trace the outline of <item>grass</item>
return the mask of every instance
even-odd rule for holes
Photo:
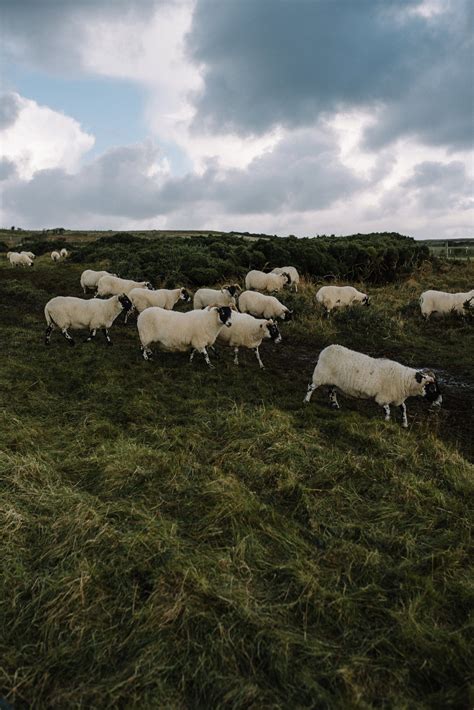
[[[50,349],[43,346],[43,305],[53,294],[79,294],[80,266],[69,263],[53,265],[43,256],[31,271],[0,268],[0,332],[2,337],[0,436],[1,589],[0,594],[0,694],[17,708],[377,708],[462,708],[472,705],[469,692],[472,652],[472,544],[470,530],[473,481],[471,412],[474,396],[472,323],[456,319],[423,323],[415,306],[418,293],[430,286],[458,290],[471,287],[474,270],[470,264],[443,265],[438,273],[428,265],[406,282],[370,290],[374,306],[322,318],[314,303],[315,284],[306,283],[300,294],[285,296],[298,313],[295,322],[282,325],[283,344],[261,347],[267,370],[260,373],[253,353],[242,353],[239,369],[227,351],[210,373],[201,360],[190,366],[184,355],[158,354],[152,364],[141,361],[134,325],[112,327],[112,349],[101,340],[71,348],[54,332]],[[438,414],[416,399],[408,401],[409,431],[402,430],[399,421],[386,424],[376,404],[341,399],[342,411],[330,411],[326,396],[316,392],[310,406],[301,405],[319,350],[333,341],[376,355],[392,356],[407,364],[437,368],[443,380],[444,407]]]

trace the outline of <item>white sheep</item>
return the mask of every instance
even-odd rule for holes
[[[244,291],[239,298],[238,305],[240,313],[248,313],[259,318],[272,319],[291,320],[294,312],[290,310],[275,297],[262,294],[252,291]]]
[[[359,291],[355,288],[351,286],[335,286],[331,285],[321,287],[316,294],[316,299],[325,309],[327,316],[335,308],[349,306],[360,303],[368,306],[370,302],[368,295]]]
[[[59,252],[55,250],[51,252],[51,258],[53,262],[57,262],[60,261],[61,257],[60,252]]]
[[[147,308],[138,316],[137,324],[144,360],[150,359],[152,352],[149,346],[153,343],[158,343],[161,349],[173,352],[184,352],[192,349],[190,360],[192,360],[196,351],[202,353],[208,366],[212,368],[206,348],[213,345],[221,328],[225,326],[230,327],[232,320],[232,310],[228,305],[220,307],[210,307],[200,310],[194,310],[186,312],[171,311],[156,307]]]
[[[419,300],[422,315],[426,320],[432,315],[441,316],[454,313],[465,315],[470,308],[474,307],[474,290],[466,292],[450,293],[433,290],[429,290],[422,293]]]
[[[152,291],[146,288],[135,288],[130,291],[128,295],[133,305],[132,309],[126,314],[125,322],[127,322],[129,315],[135,310],[140,313],[147,308],[152,307],[159,307],[168,310],[172,310],[178,301],[181,300],[188,302],[192,299],[189,293],[183,286],[175,289],[158,289]]]
[[[22,251],[21,254],[25,254],[32,260],[34,260],[36,257],[34,253],[29,251]]]
[[[102,276],[116,276],[116,274],[111,274],[107,271],[103,270],[99,271],[88,269],[83,271],[80,278],[80,284],[85,294],[88,289],[95,290],[97,287],[98,282]]]
[[[69,253],[67,249],[66,248],[62,248],[60,251],[60,256],[63,258],[67,258],[69,255]]]
[[[153,290],[152,286],[148,281],[136,282],[138,281],[124,279],[108,274],[100,278],[97,284],[97,288],[96,295],[104,297],[102,296],[118,295],[122,293],[128,294],[133,288],[146,288]]]
[[[106,299],[85,299],[67,296],[60,296],[52,298],[45,306],[44,311],[47,324],[45,342],[48,346],[54,326],[58,327],[70,345],[75,345],[74,341],[67,330],[89,329],[89,333],[86,342],[95,337],[97,329],[102,330],[108,344],[112,345],[108,331],[119,314],[130,309],[132,304],[127,295],[123,294]]]
[[[204,288],[198,289],[194,295],[193,306],[194,309],[200,309],[207,306],[217,305],[220,306],[236,306],[236,294],[240,291],[240,287],[236,284],[232,285],[224,286],[219,290]]]
[[[8,252],[7,256],[9,260],[12,267],[20,266],[27,267],[25,266],[31,267],[33,264],[33,260],[25,253],[12,252]]]
[[[278,267],[273,269],[271,273],[281,274],[286,273],[289,275],[291,286],[292,284],[296,293],[298,290],[298,285],[300,281],[300,277],[298,272],[296,268],[291,266],[286,266],[284,267]]]
[[[234,312],[232,315],[232,326],[230,329],[224,328],[220,330],[215,343],[234,348],[234,364],[239,365],[238,357],[239,347],[243,347],[251,349],[255,352],[260,368],[265,369],[259,353],[259,347],[264,339],[271,339],[276,343],[281,342],[281,336],[277,325],[270,319],[257,319],[250,315],[242,313]]]
[[[266,273],[262,271],[252,270],[245,276],[245,285],[246,289],[252,289],[260,291],[275,292],[279,291],[287,284],[291,282],[290,276],[286,273],[277,274],[275,273]]]
[[[442,398],[435,376],[432,372],[421,372],[388,359],[374,358],[338,345],[330,345],[321,351],[314,370],[312,381],[308,387],[304,402],[308,403],[315,389],[323,385],[330,385],[329,399],[332,407],[338,409],[339,405],[337,400],[336,389],[349,396],[362,399],[375,399],[376,403],[383,407],[386,421],[390,421],[390,404],[401,407],[403,428],[408,426],[405,401],[409,396],[423,396],[431,403],[441,406]]]

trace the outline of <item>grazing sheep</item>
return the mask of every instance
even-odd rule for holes
[[[239,365],[238,356],[239,347],[243,347],[251,349],[255,352],[260,368],[264,369],[263,363],[260,357],[259,350],[262,340],[271,338],[276,343],[281,342],[281,336],[278,327],[272,320],[258,319],[250,315],[236,312],[232,314],[232,327],[229,329],[220,329],[215,343],[225,345],[234,349],[234,364]]]
[[[27,266],[31,267],[33,264],[33,260],[25,253],[12,252],[8,252],[7,255],[9,260],[12,267],[21,266],[25,267]]]
[[[316,299],[325,309],[326,315],[328,316],[332,309],[361,303],[368,306],[370,302],[368,295],[359,291],[353,287],[349,286],[322,286],[316,293]]]
[[[63,258],[67,258],[69,255],[69,253],[67,249],[66,248],[62,248],[60,251],[60,256]]]
[[[390,420],[390,403],[401,407],[403,428],[408,426],[405,401],[409,396],[424,396],[430,403],[441,405],[442,398],[435,375],[431,372],[422,372],[402,365],[394,361],[380,358],[376,359],[338,345],[330,345],[321,352],[314,370],[312,381],[309,385],[304,401],[308,404],[315,389],[323,385],[330,385],[329,399],[332,407],[338,409],[336,389],[349,396],[364,399],[374,399],[384,409],[386,422]]]
[[[236,306],[236,296],[240,291],[240,287],[236,284],[232,285],[224,286],[219,290],[204,288],[199,289],[194,295],[193,308],[197,310],[210,305],[227,306]]]
[[[97,287],[98,282],[102,276],[116,276],[116,274],[111,274],[104,270],[100,271],[96,271],[88,269],[83,271],[80,278],[80,284],[85,294],[88,289],[95,290]]]
[[[83,329],[89,329],[89,335],[85,342],[90,341],[95,337],[97,329],[101,329],[108,344],[112,345],[108,331],[119,314],[130,309],[132,304],[127,295],[123,294],[114,296],[106,300],[93,298],[88,300],[75,297],[63,296],[54,297],[46,304],[44,311],[47,324],[45,339],[45,344],[49,345],[51,334],[54,326],[58,327],[70,345],[75,345],[74,341],[68,332],[69,328],[74,330]]]
[[[221,328],[225,326],[230,327],[232,319],[232,310],[228,305],[219,307],[209,307],[202,310],[194,310],[186,312],[171,311],[156,307],[147,308],[138,316],[137,325],[144,359],[149,360],[152,354],[150,344],[156,342],[161,349],[173,352],[184,352],[192,349],[190,360],[192,360],[196,351],[202,353],[208,366],[213,367],[210,362],[206,348],[213,345]]]
[[[32,252],[22,251],[21,254],[25,254],[32,260],[34,260],[36,257],[34,253]]]
[[[152,307],[159,307],[168,310],[172,310],[178,301],[181,300],[188,302],[192,299],[189,293],[183,286],[175,289],[159,289],[152,291],[146,288],[135,288],[130,291],[128,295],[133,305],[132,309],[126,314],[125,322],[127,322],[129,315],[135,310],[140,313],[147,308]]]
[[[291,283],[291,277],[286,273],[277,274],[275,273],[267,273],[256,270],[252,270],[246,275],[245,284],[246,289],[252,289],[260,291],[276,292],[282,289],[287,284]]]
[[[272,273],[280,274],[287,273],[290,277],[290,282],[293,286],[296,293],[298,290],[298,285],[300,281],[300,277],[298,272],[296,268],[291,266],[286,266],[284,267],[279,267],[272,269]]]
[[[239,298],[238,306],[241,313],[248,313],[258,318],[273,319],[279,318],[282,320],[291,320],[293,316],[293,312],[284,305],[274,296],[269,296],[252,291],[244,291]]]
[[[59,252],[55,250],[51,252],[51,258],[53,262],[57,262],[60,261],[61,257],[60,252]]]
[[[419,300],[422,315],[427,320],[432,315],[441,316],[453,313],[464,315],[474,306],[474,290],[466,292],[450,293],[433,290],[429,290],[422,293]]]
[[[96,296],[103,296],[118,295],[122,293],[128,294],[133,288],[146,288],[153,290],[152,285],[147,281],[139,282],[132,280],[123,279],[109,274],[101,277],[98,282],[97,287]]]

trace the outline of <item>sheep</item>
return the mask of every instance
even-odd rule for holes
[[[252,289],[261,291],[276,292],[282,289],[287,284],[291,283],[291,277],[286,273],[277,274],[273,273],[267,273],[256,270],[252,270],[245,276],[245,286],[247,290]]]
[[[69,255],[69,253],[67,249],[66,248],[62,248],[60,251],[60,256],[63,258],[67,258]]]
[[[276,343],[281,342],[281,336],[277,325],[270,319],[259,319],[247,314],[235,312],[232,316],[232,326],[229,330],[224,328],[220,330],[215,343],[233,347],[234,351],[234,364],[239,365],[238,356],[239,347],[245,347],[251,349],[255,352],[260,368],[264,369],[263,363],[260,357],[259,350],[262,340],[271,338]]]
[[[118,295],[122,293],[128,294],[133,288],[146,288],[153,290],[152,285],[147,281],[139,282],[132,280],[123,279],[109,274],[101,277],[97,284],[96,296],[103,296]]]
[[[450,293],[433,290],[429,290],[422,293],[419,300],[422,315],[427,320],[432,315],[441,316],[453,313],[464,315],[473,306],[474,294],[474,290],[466,292]]]
[[[62,333],[72,347],[75,342],[68,332],[69,328],[74,330],[81,329],[89,329],[89,335],[86,339],[87,343],[95,337],[97,329],[101,328],[108,344],[112,345],[108,330],[122,310],[128,311],[131,307],[131,302],[127,295],[123,294],[106,299],[85,299],[60,295],[49,300],[44,309],[47,326],[45,337],[45,344],[49,345],[51,336],[54,326],[60,328]]]
[[[27,266],[31,267],[33,264],[33,260],[25,253],[12,252],[8,252],[7,255],[9,260],[12,267],[21,266],[25,267]]]
[[[178,301],[181,300],[188,302],[192,299],[189,293],[183,286],[175,289],[159,289],[152,291],[145,288],[135,288],[130,291],[128,295],[133,305],[131,310],[127,312],[125,322],[127,322],[129,315],[135,310],[140,313],[147,308],[152,307],[160,307],[166,310],[172,310]]]
[[[424,396],[430,403],[440,406],[442,402],[442,396],[434,373],[426,371],[422,372],[387,359],[380,358],[376,359],[339,345],[330,345],[321,351],[314,370],[312,380],[308,387],[304,402],[309,403],[314,390],[323,385],[330,385],[329,401],[332,407],[338,410],[339,406],[337,399],[336,389],[349,396],[364,399],[375,399],[376,403],[383,407],[386,421],[390,421],[390,403],[400,407],[402,414],[402,424],[405,429],[408,425],[405,401],[409,396]]]
[[[59,260],[60,262],[61,256],[59,252],[55,250],[51,252],[51,258],[53,262],[58,262]]]
[[[34,260],[36,257],[34,253],[29,251],[23,251],[19,252],[22,254],[26,254],[31,260]]]
[[[299,273],[296,268],[291,266],[286,266],[284,267],[278,267],[273,269],[271,273],[281,274],[286,273],[289,275],[290,279],[289,283],[293,285],[295,293],[298,291],[298,286],[300,279]]]
[[[316,300],[324,307],[327,317],[332,309],[361,303],[367,306],[371,303],[368,295],[359,291],[351,286],[330,286],[324,286],[319,289],[316,294]]]
[[[161,349],[173,352],[184,352],[192,349],[190,360],[191,362],[196,351],[202,353],[208,366],[212,368],[206,348],[213,345],[221,328],[225,326],[230,327],[232,322],[232,310],[228,305],[218,307],[208,307],[202,310],[194,310],[183,313],[182,312],[166,310],[158,307],[151,307],[146,309],[138,316],[137,325],[142,348],[143,357],[146,361],[151,358],[152,352],[149,346],[154,342],[158,343]]]
[[[80,284],[85,294],[88,289],[96,290],[99,279],[103,276],[118,276],[115,274],[111,274],[104,270],[100,271],[96,271],[88,269],[83,271],[80,278]]]
[[[291,320],[293,316],[293,312],[284,305],[274,296],[269,296],[252,291],[244,291],[239,298],[238,305],[240,313],[248,313],[256,317],[268,319],[274,319],[279,318],[282,320]]]
[[[236,284],[232,285],[224,286],[219,290],[204,288],[199,289],[194,295],[193,306],[194,309],[200,309],[204,307],[212,305],[227,306],[236,306],[236,294],[240,291],[240,287]]]

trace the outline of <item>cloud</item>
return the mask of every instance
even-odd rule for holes
[[[5,93],[0,96],[0,130],[6,129],[16,121],[20,110],[20,104],[19,97],[14,93]]]
[[[459,0],[430,12],[417,0],[388,0],[380,4],[369,0],[323,0],[294,3],[283,0],[235,3],[198,0],[188,41],[188,54],[201,68],[204,86],[195,98],[197,128],[234,131],[244,134],[262,133],[276,124],[291,128],[310,124],[339,110],[371,107],[374,111],[387,106],[379,124],[367,135],[373,145],[385,143],[404,133],[416,133],[423,141],[459,145],[470,141],[469,121],[472,117],[472,91],[470,38],[473,4],[468,0]]]
[[[412,200],[415,200],[420,211],[457,211],[466,210],[474,206],[474,179],[467,174],[465,165],[460,161],[453,161],[446,163],[427,161],[415,166],[413,174],[402,182],[401,187],[405,189]]]
[[[29,178],[38,170],[59,166],[69,172],[76,169],[82,157],[94,144],[94,137],[84,132],[79,123],[72,118],[11,92],[2,98],[3,106],[14,107],[13,111],[9,108],[9,121],[1,132],[0,157],[13,161],[21,178]]]
[[[14,162],[9,160],[6,158],[0,158],[0,181],[6,180],[8,179],[16,174],[16,167]]]

